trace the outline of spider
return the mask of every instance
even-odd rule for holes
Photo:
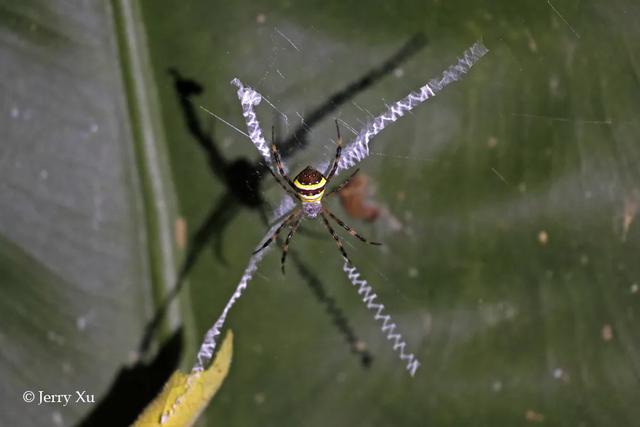
[[[336,173],[342,150],[342,141],[338,124],[336,119],[337,141],[337,148],[335,158],[329,173],[326,177],[315,168],[308,166],[299,173],[293,181],[284,170],[275,141],[275,131],[272,127],[272,154],[279,174],[289,187],[282,182],[271,168],[268,169],[280,186],[295,199],[299,200],[300,205],[295,208],[286,217],[268,240],[252,254],[260,252],[276,240],[280,232],[287,226],[291,227],[284,244],[281,261],[282,272],[285,273],[285,262],[290,241],[297,230],[303,218],[315,219],[320,216],[347,263],[352,264],[343,246],[342,242],[329,222],[328,216],[353,236],[366,243],[374,245],[381,245],[381,243],[369,241],[354,230],[333,214],[322,202],[327,185]],[[360,169],[356,169],[343,183],[328,192],[327,197],[341,190]]]

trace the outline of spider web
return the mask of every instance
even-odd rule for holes
[[[480,35],[491,49],[491,55],[474,67],[462,83],[451,86],[374,137],[368,144],[368,157],[359,163],[364,203],[355,210],[336,197],[325,200],[333,212],[367,238],[384,243],[382,247],[366,246],[337,229],[359,274],[372,287],[406,343],[404,350],[422,363],[413,379],[374,315],[345,274],[340,254],[320,221],[304,221],[290,246],[286,277],[280,273],[280,248],[264,254],[247,290],[228,313],[224,327],[233,328],[237,340],[233,371],[212,410],[215,417],[240,426],[250,413],[263,423],[301,425],[448,425],[512,423],[515,416],[530,422],[570,420],[575,424],[622,425],[637,417],[638,339],[634,339],[640,291],[637,266],[639,194],[638,46],[637,3],[627,0],[604,4],[550,0],[514,7],[508,2],[461,5],[451,1],[389,6],[384,2],[356,11],[352,3],[328,3],[312,12],[295,2],[250,8],[244,3],[233,4],[231,14],[221,13],[219,5],[204,2],[161,31],[158,80],[163,85],[169,65],[201,83],[205,90],[194,101],[234,127],[216,121],[195,106],[203,125],[211,128],[218,149],[228,160],[249,159],[250,166],[240,177],[263,173],[258,193],[269,205],[262,214],[232,203],[235,194],[219,179],[192,175],[183,155],[175,163],[189,231],[197,229],[208,212],[221,212],[228,226],[221,248],[227,265],[205,251],[190,277],[197,328],[204,333],[222,311],[246,267],[252,250],[273,224],[266,219],[279,205],[284,194],[260,162],[263,158],[245,135],[247,128],[232,79],[236,78],[262,95],[262,102],[255,109],[265,140],[270,143],[272,124],[282,151],[289,151],[283,162],[293,176],[308,164],[324,171],[335,154],[335,117],[346,143],[354,141],[362,129],[389,106],[442,73]],[[409,38],[408,28],[425,30],[431,41],[416,54],[396,64],[386,75],[315,120],[313,111],[393,56]],[[174,144],[184,146],[184,121],[181,116],[166,126]],[[176,116],[176,97],[173,91],[163,100],[166,118]],[[366,210],[378,212],[374,220],[361,219]],[[584,411],[584,402],[606,402]],[[162,15],[174,6],[163,2]],[[304,123],[309,132],[296,134]],[[202,177],[200,192],[193,186]]]
[[[369,142],[385,128],[421,104],[434,96],[449,84],[462,79],[475,63],[488,52],[481,42],[477,42],[463,53],[456,63],[445,70],[440,77],[432,79],[417,90],[388,106],[384,112],[368,122],[360,131],[353,142],[347,145],[338,165],[338,172],[354,166],[369,156]],[[395,331],[397,326],[388,314],[384,314],[384,304],[374,302],[377,297],[368,281],[363,279],[358,271],[346,258],[343,270],[360,295],[367,308],[375,312],[373,320],[382,320],[381,330],[393,344],[393,350],[398,350],[400,359],[407,362],[406,368],[413,377],[420,364],[412,353],[405,353],[406,343],[401,334]],[[246,289],[266,251],[261,251],[251,257],[240,282],[219,318],[206,335],[197,357],[198,361],[193,369],[195,372],[203,370],[212,358],[217,342],[217,337],[220,333],[231,308]],[[237,92],[248,131],[247,135],[259,151],[268,167],[272,167],[272,161],[268,144],[264,137],[255,109],[261,102],[264,97],[252,88],[244,85],[238,78],[234,78],[231,83],[238,88]],[[274,213],[276,218],[286,214],[292,204],[291,198],[285,197]],[[262,241],[268,240],[280,223],[275,223],[256,248],[262,248]],[[295,49],[300,50],[278,29],[277,33],[284,37]],[[275,110],[282,114],[271,102],[266,100]]]

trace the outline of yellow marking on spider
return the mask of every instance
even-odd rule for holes
[[[316,190],[321,188],[326,185],[326,180],[323,176],[320,181],[318,183],[312,184],[304,184],[300,182],[297,178],[294,181],[294,185],[298,188],[304,190]]]
[[[322,198],[324,194],[324,190],[319,193],[314,195],[304,195],[300,193],[297,193],[302,202],[307,203],[315,203],[319,202]]]

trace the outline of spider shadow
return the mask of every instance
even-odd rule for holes
[[[213,244],[216,255],[222,263],[226,264],[223,254],[223,235],[227,226],[243,208],[257,210],[264,224],[268,224],[268,204],[261,196],[261,185],[269,167],[262,159],[252,162],[243,158],[228,162],[219,150],[211,131],[203,128],[192,99],[204,92],[203,86],[196,81],[182,76],[177,69],[171,67],[168,71],[172,78],[183,117],[188,130],[205,154],[212,175],[223,184],[227,191],[220,197],[210,210],[206,218],[196,231],[187,247],[185,259],[180,269],[175,285],[165,297],[146,328],[139,348],[140,354],[145,354],[149,349],[152,339],[159,327],[169,306],[180,292],[189,273],[207,245]],[[306,147],[310,131],[316,125],[345,103],[389,74],[426,45],[426,38],[421,33],[411,37],[405,45],[383,63],[332,95],[321,105],[310,113],[304,122],[282,142],[276,142],[283,158],[287,158]],[[344,336],[352,352],[359,356],[362,367],[368,367],[373,359],[362,340],[358,339],[343,311],[327,293],[324,284],[293,250],[290,255],[295,266],[319,302],[325,305],[327,312],[340,333]]]
[[[78,423],[76,427],[117,426],[124,426],[131,425],[142,412],[149,402],[156,397],[158,393],[171,375],[177,369],[183,348],[183,329],[177,329],[164,343],[152,360],[146,362],[141,360],[131,366],[123,367],[118,373],[110,387],[102,399],[93,406],[91,411]]]

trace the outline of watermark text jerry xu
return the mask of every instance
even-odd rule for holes
[[[95,403],[95,397],[93,394],[89,394],[86,390],[77,390],[73,393],[52,393],[41,390],[34,391],[28,390],[23,393],[23,398],[24,402],[40,405],[57,405],[66,406],[70,404],[90,404]]]

